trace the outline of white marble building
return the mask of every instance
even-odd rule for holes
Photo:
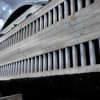
[[[0,34],[4,34],[0,39],[0,80],[6,80],[24,78],[44,77],[48,76],[74,74],[87,73],[96,72],[100,72],[100,0],[51,0],[46,4],[42,5],[38,4],[28,4],[24,5],[15,11],[10,18],[10,20],[8,19]],[[30,5],[32,6],[22,14],[21,12],[23,8],[24,7],[28,8],[27,7]],[[17,17],[19,13],[19,17],[14,20],[15,16],[16,15]],[[12,22],[11,19],[15,21]]]

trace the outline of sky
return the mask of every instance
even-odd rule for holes
[[[0,0],[0,31],[2,27],[7,19],[12,13],[13,11],[23,4],[27,2],[36,2],[45,1],[49,1],[47,0]]]

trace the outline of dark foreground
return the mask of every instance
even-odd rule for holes
[[[46,100],[85,100],[89,99],[88,100],[92,98],[92,99],[96,100],[96,98],[100,99],[100,73],[90,73],[88,74],[82,74],[72,75],[58,76],[48,77],[32,79],[28,79],[14,80],[4,82],[0,82],[0,91],[2,96],[6,96],[16,94],[22,93],[23,99],[24,100],[39,100],[37,99]]]

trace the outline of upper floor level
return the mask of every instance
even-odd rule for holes
[[[0,38],[0,51],[2,51],[14,45],[15,44],[16,44],[35,34],[36,34],[41,31],[62,20],[74,14],[84,8],[87,7],[97,1],[95,0],[62,0],[54,1],[56,0],[51,0],[49,3],[43,6],[44,5],[39,6],[41,5],[34,5],[20,17],[16,20],[14,21],[16,22],[20,23],[19,24],[9,31],[8,32],[6,31],[13,26],[11,25],[14,25],[14,22],[10,24],[7,28],[1,31],[1,34],[4,33],[6,34]],[[34,13],[33,14],[26,18],[25,14],[26,16],[30,11]],[[26,19],[23,21],[21,20]],[[7,32],[7,34],[5,33]],[[21,21],[23,22],[20,22]]]

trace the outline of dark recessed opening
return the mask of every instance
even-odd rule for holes
[[[82,0],[82,8],[86,7],[86,0]]]
[[[71,11],[70,0],[67,0],[68,4],[68,15],[71,15]]]
[[[98,39],[97,39],[93,41],[95,49],[96,60],[96,64],[100,64],[100,58],[99,47],[99,43]]]
[[[89,49],[89,45],[87,41],[85,44],[84,42],[86,54],[86,64],[89,65],[90,65],[90,56]]]
[[[79,11],[78,10],[78,4],[77,6],[78,1],[76,0],[75,1],[75,12]]]
[[[81,62],[80,53],[80,45],[75,46],[77,47],[77,55],[78,59],[77,57],[78,61],[78,66],[81,66]]]
[[[71,69],[73,66],[73,62],[72,51],[72,47],[69,47],[70,55],[70,65]]]

